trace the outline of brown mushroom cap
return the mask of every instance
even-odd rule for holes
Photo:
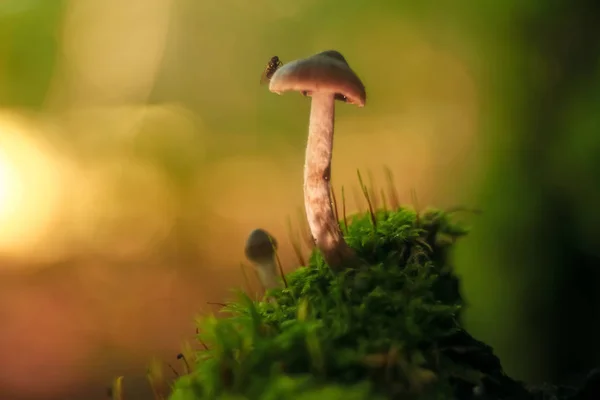
[[[269,88],[271,92],[280,94],[286,91],[293,90],[309,95],[314,92],[327,92],[335,94],[335,98],[361,107],[365,105],[366,99],[366,91],[362,82],[349,66],[344,57],[337,51],[329,50],[304,59],[289,62],[278,69],[271,78]]]
[[[274,249],[277,249],[277,241],[269,233],[262,229],[255,229],[250,233],[245,246],[245,254],[248,259],[254,262],[260,262],[266,259],[270,259],[275,255]]]

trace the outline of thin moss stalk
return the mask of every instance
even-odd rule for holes
[[[367,202],[368,208],[369,213],[371,221],[374,227],[376,227],[377,222],[376,218],[373,204],[369,191],[368,187],[364,184],[360,171],[360,170],[357,169],[357,173],[358,179],[362,193]]]
[[[288,236],[294,252],[299,264],[297,265],[305,265],[305,259],[302,253],[300,240],[298,234],[294,232],[292,225],[291,218],[288,217],[287,222]]]
[[[390,168],[386,166],[384,169],[389,199],[390,201],[390,209],[397,209],[400,207],[400,203],[399,198],[394,182],[393,173]]]
[[[346,200],[345,193],[343,185],[341,188],[342,204],[342,211],[344,226],[345,234],[349,233],[348,232],[348,222],[346,208]]]

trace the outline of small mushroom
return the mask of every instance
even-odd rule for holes
[[[269,233],[262,229],[254,229],[249,235],[245,247],[245,255],[255,266],[260,280],[265,289],[275,288],[280,286],[277,271],[275,259],[275,252],[277,248],[277,242]]]
[[[338,51],[330,50],[302,59],[290,62],[279,68],[272,76],[269,87],[270,91],[280,94],[286,91],[298,91],[312,98],[309,122],[309,129],[304,168],[304,199],[307,218],[312,235],[326,262],[333,270],[338,271],[344,267],[351,266],[358,260],[355,253],[346,243],[338,223],[335,219],[330,194],[331,158],[332,160],[335,111],[335,99],[363,107],[366,101],[366,94],[364,85],[350,67],[343,56]]]

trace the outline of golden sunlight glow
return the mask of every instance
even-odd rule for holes
[[[8,157],[3,149],[0,147],[0,222],[6,220],[14,211],[16,209],[22,195],[22,192],[18,176],[13,165],[8,161]]]
[[[40,240],[48,227],[59,204],[59,183],[60,175],[57,169],[57,165],[50,159],[48,151],[40,144],[30,138],[30,127],[9,115],[0,115],[0,253],[17,255],[29,250]]]

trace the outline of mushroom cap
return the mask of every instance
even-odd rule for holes
[[[269,91],[280,94],[290,90],[300,91],[307,96],[314,92],[326,92],[333,93],[336,99],[363,107],[366,101],[366,91],[362,82],[349,66],[344,57],[338,52],[334,50],[329,50],[314,55],[307,58],[296,60],[283,65],[275,72],[271,78],[269,86]]]
[[[254,230],[249,235],[245,247],[245,254],[248,259],[254,262],[260,262],[261,260],[270,259],[275,255],[275,250],[277,247],[277,241],[269,233],[264,230],[259,228]]]

